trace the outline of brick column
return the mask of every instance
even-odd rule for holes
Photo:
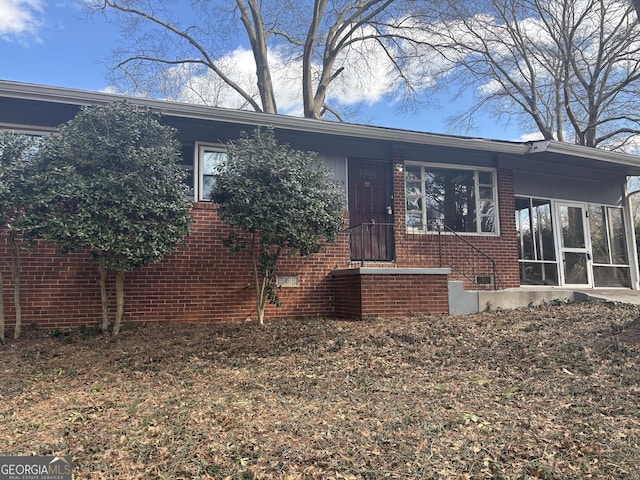
[[[396,261],[398,265],[402,265],[407,262],[406,255],[406,211],[405,188],[405,164],[404,149],[398,145],[393,145],[392,150],[392,186],[393,198],[394,220],[396,256]]]

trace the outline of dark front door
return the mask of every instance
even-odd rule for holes
[[[394,257],[392,197],[391,192],[391,171],[388,163],[357,159],[349,160],[349,203],[351,240],[351,259],[355,261],[391,261]]]

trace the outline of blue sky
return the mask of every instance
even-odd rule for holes
[[[110,52],[120,41],[118,29],[98,15],[88,18],[81,5],[81,0],[62,0],[56,1],[34,0],[0,0],[0,79],[98,91],[110,88],[106,77]],[[420,112],[404,113],[398,112],[395,106],[380,102],[364,107],[360,112],[359,123],[365,122],[382,126],[439,133],[452,133],[447,124],[447,117],[453,109],[458,110],[464,107],[463,100],[454,103],[450,97],[441,96],[435,99],[440,107],[423,108]],[[517,140],[521,133],[516,129],[509,129],[497,124],[493,118],[488,118],[475,129],[464,134],[470,136],[509,140]]]

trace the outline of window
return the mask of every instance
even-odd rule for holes
[[[497,233],[497,206],[494,170],[467,170],[455,168],[442,168],[425,165],[410,165],[406,165],[405,183],[407,222],[408,230],[416,232],[436,232],[445,226],[458,233]]]
[[[558,270],[554,237],[551,201],[542,199],[530,198],[515,198],[515,216],[518,241],[518,248],[521,285],[558,285]]]
[[[226,158],[226,153],[223,146],[214,146],[200,145],[197,150],[198,154],[199,184],[198,192],[199,190],[198,200],[210,201],[210,195],[213,189],[215,181],[214,176],[216,172],[216,167]]]
[[[591,242],[593,261],[594,286],[599,287],[631,287],[629,262],[627,254],[623,216],[622,208],[589,204],[589,225],[591,233]]]

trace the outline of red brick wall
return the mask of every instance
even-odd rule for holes
[[[39,243],[32,253],[22,252],[21,299],[23,323],[23,329],[35,324],[48,327],[56,326],[63,327],[97,322],[101,314],[97,267],[90,262],[87,255],[73,254],[63,257],[57,256],[52,248]],[[13,302],[13,290],[10,284],[11,273],[8,266],[3,261],[0,266],[4,279],[4,300],[7,325],[13,325],[15,318],[15,310]],[[10,252],[3,243],[1,253],[3,259],[10,261]]]
[[[191,236],[186,239],[186,244],[158,263],[127,274],[125,286],[126,293],[125,322],[218,322],[242,321],[248,317],[255,318],[255,294],[249,261],[247,256],[230,254],[222,244],[222,239],[228,235],[228,228],[216,217],[212,203],[197,203],[193,209],[194,221]],[[278,275],[299,275],[300,286],[281,289],[279,295],[284,304],[278,308],[272,305],[267,306],[266,318],[294,317],[338,314],[342,316],[394,316],[415,312],[446,313],[446,277],[379,275],[345,279],[341,277],[332,279],[330,274],[335,268],[349,266],[348,234],[343,233],[335,244],[327,245],[325,251],[310,258],[284,257],[279,265]],[[23,323],[25,328],[34,323],[43,328],[99,324],[101,311],[97,269],[86,253],[77,253],[62,257],[56,256],[51,246],[41,241],[34,251],[23,255],[22,291]],[[469,236],[469,240],[498,261],[499,274],[503,287],[517,286],[519,281],[514,213],[513,180],[511,171],[500,169],[498,173],[498,192],[500,200],[500,236]],[[395,266],[438,267],[437,235],[406,235],[405,222],[404,172],[394,166],[404,164],[402,150],[395,148],[393,176],[397,261]],[[14,318],[9,268],[6,262],[0,262],[0,269],[4,277],[4,294],[7,325],[12,325]],[[10,258],[6,243],[0,243],[0,253],[6,260]],[[416,251],[427,260],[415,266]],[[115,296],[111,281],[110,296],[113,307]]]
[[[125,284],[126,300],[124,322],[219,322],[242,321],[248,317],[255,319],[255,292],[248,257],[242,254],[230,254],[221,241],[228,233],[228,228],[217,217],[210,203],[197,203],[193,211],[194,220],[191,236],[186,239],[186,244],[157,263],[127,274]],[[101,317],[101,309],[97,268],[86,253],[77,253],[62,257],[56,256],[50,246],[41,241],[32,253],[23,253],[22,292],[23,325],[28,326],[34,323],[44,328],[98,324]],[[348,265],[348,235],[342,234],[336,244],[327,245],[325,251],[308,258],[294,257],[283,257],[277,271],[282,275],[299,275],[300,286],[281,289],[279,295],[284,304],[278,308],[269,304],[266,313],[266,318],[333,315],[333,290],[330,273],[338,265]],[[0,268],[4,276],[4,294],[7,325],[14,324],[14,311],[8,266],[3,263]],[[110,281],[111,316],[115,316],[115,292]],[[7,246],[3,242],[0,246],[0,254],[9,259]]]
[[[448,276],[444,274],[370,274],[366,273],[358,274],[354,272],[350,275],[344,274],[334,277],[336,290],[335,297],[336,303],[335,314],[342,317],[353,318],[386,317],[403,316],[414,314],[439,314],[448,313]]]
[[[332,279],[334,290],[335,306],[334,313],[337,317],[358,319],[363,317],[362,316],[361,275],[353,274],[351,275],[343,275],[337,276]]]

